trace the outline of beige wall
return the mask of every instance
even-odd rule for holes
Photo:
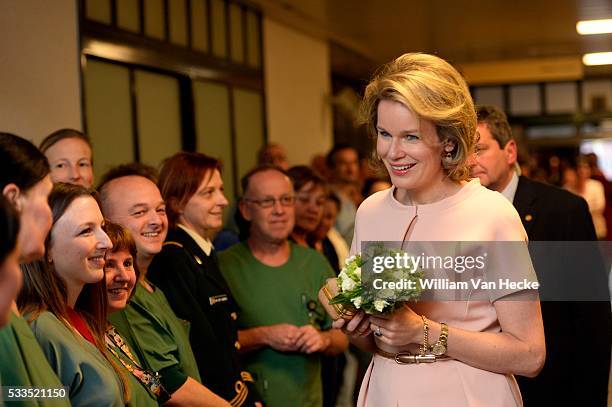
[[[8,131],[32,140],[37,144],[49,133],[62,127],[81,128],[81,116],[79,75],[77,9],[76,1],[72,0],[0,0],[0,131]]]
[[[263,28],[265,83],[268,138],[270,142],[277,142],[287,149],[290,165],[308,164],[313,154],[327,152],[333,145],[332,116],[329,99],[331,94],[331,74],[328,45],[323,41],[304,35],[286,26],[264,17]]]

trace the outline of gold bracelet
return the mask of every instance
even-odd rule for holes
[[[429,327],[426,319],[424,315],[421,315],[421,316],[423,323],[423,343],[421,347],[420,348],[420,355],[423,356],[427,353],[429,352],[429,343],[428,339],[429,331]]]

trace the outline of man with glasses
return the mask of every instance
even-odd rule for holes
[[[291,243],[288,238],[295,224],[295,195],[290,179],[282,169],[272,166],[260,166],[249,172],[242,180],[244,195],[239,208],[245,219],[250,222],[250,233],[248,239],[219,254],[221,270],[241,310],[238,320],[239,328],[239,341],[249,370],[254,374],[259,391],[267,406],[322,406],[322,398],[320,354],[335,354],[343,352],[348,344],[345,335],[338,330],[330,329],[331,322],[317,299],[318,290],[333,273],[326,259],[314,250]]]

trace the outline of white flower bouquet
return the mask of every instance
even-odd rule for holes
[[[369,314],[380,313],[387,314],[392,312],[400,304],[407,301],[416,301],[421,295],[421,286],[418,281],[423,277],[423,270],[415,268],[413,264],[400,268],[395,265],[376,272],[372,272],[372,264],[367,264],[377,257],[389,257],[404,256],[405,253],[400,250],[389,249],[379,244],[370,246],[366,252],[353,255],[345,261],[345,265],[336,279],[335,284],[326,284],[322,290],[330,307],[326,307],[332,316],[338,316],[349,320],[356,311],[360,309]],[[383,282],[401,282],[401,284],[383,284]],[[362,280],[362,269],[368,270],[365,274]],[[387,288],[391,285],[399,288]]]

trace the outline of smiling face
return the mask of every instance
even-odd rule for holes
[[[66,284],[69,292],[78,295],[84,284],[96,283],[104,277],[104,256],[107,250],[112,247],[112,243],[102,228],[103,218],[97,203],[92,196],[82,196],[75,199],[67,208],[61,217],[57,220],[52,229],[49,250],[47,257],[50,263],[52,263],[56,272]]]
[[[168,224],[164,203],[159,190],[153,182],[141,176],[125,176],[113,180],[104,186],[104,193],[103,208],[105,216],[111,221],[121,225],[130,231],[136,243],[139,258],[138,265],[145,264],[156,254],[160,252],[167,234]],[[142,270],[147,267],[141,267]]]
[[[111,313],[122,309],[126,306],[136,282],[136,273],[134,267],[134,260],[128,249],[121,249],[115,252],[111,251],[106,252],[104,269],[106,282],[108,307],[108,312]]]
[[[222,224],[223,209],[229,204],[224,194],[223,186],[223,182],[219,171],[215,169],[210,177],[210,173],[204,174],[203,180],[195,193],[186,203],[179,216],[179,223],[195,231],[199,234],[204,237],[208,236],[210,231],[221,228]]]
[[[51,146],[45,152],[51,168],[51,178],[53,183],[64,182],[83,186],[87,188],[91,187],[93,183],[92,152],[88,144],[80,138],[72,137],[62,139]]]
[[[241,213],[246,220],[251,222],[251,238],[276,243],[286,240],[293,228],[295,220],[294,195],[292,184],[288,177],[276,170],[267,170],[252,175],[250,179],[248,189],[245,194],[245,198],[240,204]],[[266,200],[272,200],[275,202],[269,207],[261,207]],[[281,200],[286,201],[285,205],[281,204]]]
[[[438,137],[434,123],[428,120],[420,119],[409,109],[399,102],[388,100],[381,100],[378,105],[377,138],[376,149],[390,176],[392,182],[397,188],[397,199],[405,203],[426,203],[434,201],[445,194],[441,190],[447,182],[441,160],[444,149]],[[449,146],[451,150],[455,146]]]
[[[325,191],[322,186],[311,181],[307,183],[296,193],[295,210],[295,226],[307,232],[312,232],[316,229],[320,222],[323,214],[323,206],[326,200]]]

